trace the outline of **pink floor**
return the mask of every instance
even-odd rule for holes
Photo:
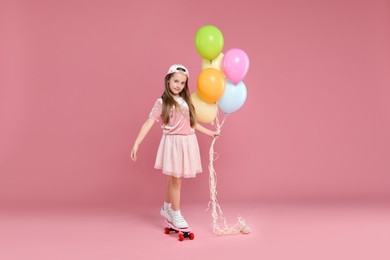
[[[249,205],[221,204],[228,222],[233,224],[238,213],[245,217],[253,230],[252,234],[220,237],[211,232],[211,219],[210,212],[205,212],[205,205],[187,205],[182,209],[196,236],[194,240],[177,241],[177,234],[166,235],[163,231],[164,225],[158,213],[158,205],[145,207],[107,207],[39,208],[25,209],[9,208],[0,210],[0,260],[62,259],[77,260],[164,259],[280,259],[319,260],[323,259],[390,260],[390,206],[382,204],[339,204],[335,205],[325,204],[255,204]]]

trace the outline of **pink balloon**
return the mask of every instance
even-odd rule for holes
[[[243,80],[247,73],[249,68],[249,59],[246,53],[242,50],[237,48],[233,48],[226,52],[223,59],[222,65],[223,71],[228,79],[235,84],[236,84]]]

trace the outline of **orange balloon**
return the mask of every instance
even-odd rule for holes
[[[201,98],[205,101],[209,103],[216,103],[223,94],[225,89],[225,85],[226,81],[223,73],[213,68],[208,68],[203,70],[202,70],[198,78],[197,83],[198,93]]]

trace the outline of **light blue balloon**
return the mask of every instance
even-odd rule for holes
[[[242,107],[246,100],[247,94],[246,86],[245,85],[242,81],[235,85],[230,81],[226,80],[225,90],[223,95],[222,96],[218,101],[218,105],[224,113],[228,114],[232,113],[236,111]]]

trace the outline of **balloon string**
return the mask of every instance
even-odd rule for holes
[[[232,235],[240,233],[250,233],[250,228],[246,224],[244,219],[238,216],[238,221],[236,225],[231,227],[228,226],[226,219],[223,214],[222,210],[217,199],[217,177],[216,172],[212,163],[218,158],[214,158],[215,153],[214,150],[214,145],[216,141],[216,138],[214,138],[211,144],[209,152],[209,166],[208,166],[210,174],[209,176],[210,198],[206,212],[211,207],[212,222],[213,232],[219,235]],[[222,127],[226,120],[227,116],[225,113],[221,124],[219,124],[218,115],[215,120],[215,124],[217,133],[219,133]],[[218,224],[222,221],[222,227]]]

